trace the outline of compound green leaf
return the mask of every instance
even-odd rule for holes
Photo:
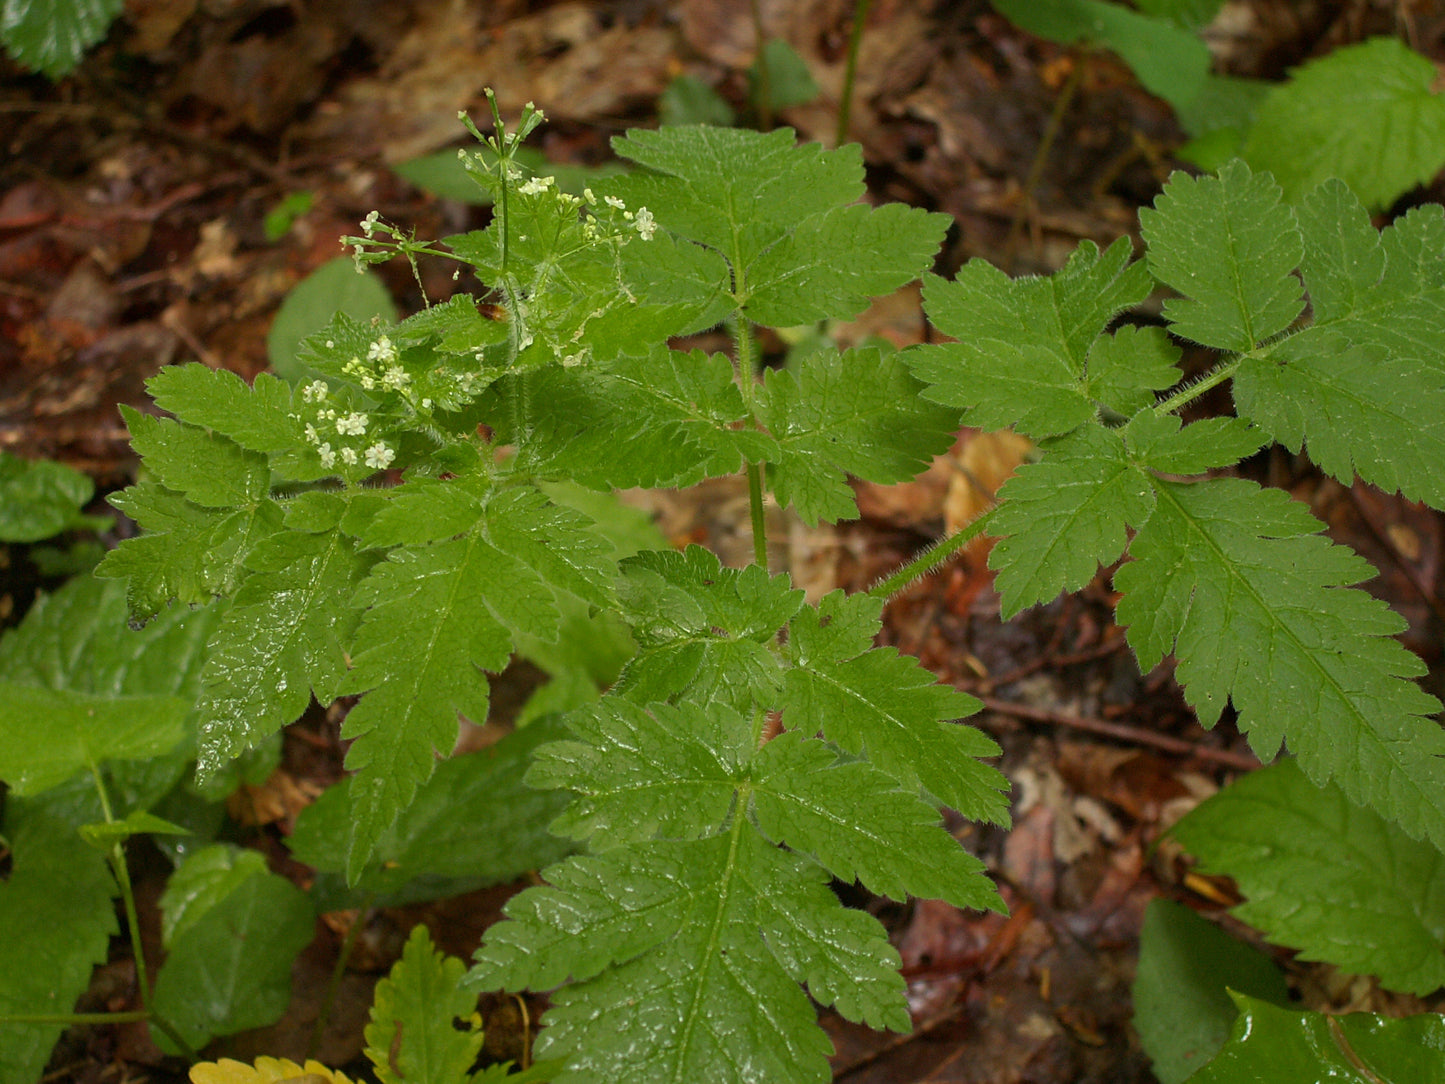
[[[1111,411],[1125,417],[1154,404],[1157,392],[1171,387],[1181,379],[1180,351],[1163,328],[1126,325],[1097,339],[1088,353],[1086,394]]]
[[[1238,711],[1238,723],[1263,761],[1272,759],[1285,739],[1308,776],[1319,785],[1333,779],[1353,802],[1370,806],[1414,836],[1445,845],[1445,734],[1431,717],[1440,704],[1410,680],[1423,671],[1423,663],[1392,638],[1404,623],[1380,601],[1352,587],[1373,571],[1360,557],[1318,535],[1323,525],[1284,493],[1233,478],[1190,484],[1156,479],[1157,507],[1130,545],[1131,560],[1116,573],[1115,585],[1124,595],[1116,611],[1144,670],[1172,651],[1178,658],[1177,676],[1205,726],[1213,726],[1228,699]]]
[[[347,717],[342,735],[356,739],[347,756],[347,766],[359,775],[351,787],[355,825],[347,869],[348,881],[356,881],[380,836],[432,772],[436,753],[449,751],[456,741],[459,712],[473,719],[485,719],[490,689],[483,671],[500,672],[510,656],[513,642],[508,624],[525,624],[529,613],[540,621],[557,618],[551,593],[520,564],[473,534],[429,547],[397,549],[362,582],[355,601],[368,608],[352,649],[353,666],[340,687],[341,694],[368,693]]]
[[[932,276],[925,281],[924,304],[929,318],[939,330],[961,341],[909,349],[904,355],[918,377],[930,386],[924,394],[935,401],[966,410],[964,423],[986,429],[1011,428],[1034,439],[1067,433],[1092,417],[1097,409],[1087,392],[1087,358],[1114,315],[1145,300],[1153,284],[1143,263],[1130,263],[1130,244],[1123,237],[1102,254],[1092,242],[1082,242],[1063,269],[1051,276],[1012,279],[984,260],[970,260],[951,283]]]
[[[1209,418],[1183,426],[1178,416],[1143,410],[1122,429],[1130,458],[1139,465],[1170,474],[1199,474],[1214,469],[1232,466],[1257,451],[1267,438],[1262,432],[1241,418]]]
[[[849,474],[874,482],[890,484],[912,479],[924,470],[933,457],[946,451],[956,437],[958,412],[928,403],[919,396],[920,385],[897,355],[866,347],[843,352],[826,349],[810,354],[797,365],[767,373],[760,398],[759,415],[779,447],[768,461],[768,479],[780,504],[792,504],[807,525],[856,518],[858,505],[845,477]]]
[[[1240,993],[1231,994],[1240,1011],[1229,1042],[1211,1062],[1189,1078],[1190,1084],[1237,1084],[1241,1081],[1266,1081],[1286,1084],[1327,1081],[1343,1084],[1441,1084],[1445,1079],[1445,1021],[1435,1012],[1398,1019],[1363,1013],[1335,1016],[1277,1007]]]
[[[670,700],[682,694],[701,701],[722,698],[740,712],[750,712],[754,701],[767,702],[781,686],[781,666],[767,645],[802,606],[803,591],[792,589],[786,576],[769,577],[757,564],[740,569],[723,568],[717,556],[699,546],[689,546],[684,552],[650,551],[624,561],[618,590],[624,617],[632,627],[639,651],[624,670],[615,689],[626,698],[640,704]]]
[[[370,1016],[364,1031],[367,1058],[371,1061],[382,1084],[455,1084],[463,1079],[477,1058],[483,1042],[482,1030],[475,1024],[458,1030],[455,1020],[470,1020],[476,1013],[476,998],[459,987],[467,965],[461,960],[435,950],[425,924],[415,926],[404,948],[402,957],[376,986]]]
[[[757,461],[776,451],[776,443],[751,427],[739,427],[749,419],[729,361],[724,355],[686,354],[658,348],[643,359],[625,358],[583,369],[552,368],[531,376],[528,388],[505,380],[497,387],[506,394],[494,414],[498,435],[518,445],[517,468],[534,477],[568,480],[597,489],[694,485],[705,478],[738,472],[746,458]],[[509,416],[512,396],[546,407],[528,416],[524,430],[514,433]]]
[[[130,431],[132,445],[141,455],[148,470],[168,489],[184,494],[189,501],[206,508],[229,509],[254,506],[268,495],[271,473],[264,456],[249,452],[229,439],[173,420],[143,414],[123,404],[120,409]]]
[[[779,735],[759,751],[752,779],[753,810],[760,832],[795,851],[811,855],[834,876],[846,882],[859,881],[871,892],[899,899],[911,894],[942,899],[961,907],[1003,910],[1003,905],[979,860],[963,850],[941,826],[937,810],[914,793],[904,793],[890,775],[862,761],[840,761],[836,748],[794,730]]]
[[[352,776],[333,785],[301,813],[288,843],[294,856],[319,871],[310,891],[320,912],[361,906],[369,898],[375,906],[395,906],[456,895],[512,879],[562,859],[575,847],[546,829],[568,800],[563,792],[538,790],[523,784],[523,778],[538,746],[566,736],[558,717],[546,717],[529,724],[486,749],[443,760],[379,840],[355,887],[347,888],[343,878],[352,831],[351,796]]]
[[[940,683],[914,660],[900,655],[892,648],[874,648],[873,641],[879,630],[882,601],[863,595],[846,596],[838,590],[822,599],[817,608],[805,607],[790,621],[783,655],[788,665],[781,704],[785,726],[806,733],[818,730],[846,751],[863,756],[906,789],[921,785],[929,794],[971,819],[1007,823],[1006,778],[976,758],[999,755],[997,745],[978,730],[952,722],[978,711],[976,699]]]
[[[567,479],[597,488],[694,484],[704,479],[738,472],[746,461],[757,461],[777,455],[777,443],[754,427],[738,386],[732,362],[724,355],[670,351],[660,346],[641,358],[624,357],[586,370],[549,371],[530,391],[531,402],[547,405],[517,438],[519,467],[532,474]],[[511,436],[505,425],[498,430]]]
[[[104,39],[111,25],[124,8],[124,0],[5,0],[0,16],[0,41],[16,61],[42,73],[54,81],[70,74],[79,64],[86,50]]]
[[[1276,943],[1301,951],[1301,959],[1324,961],[1354,973],[1376,975],[1385,987],[1425,995],[1445,985],[1445,860],[1438,848],[1411,838],[1377,813],[1349,802],[1337,786],[1316,787],[1292,761],[1287,760],[1241,778],[1193,810],[1170,831],[1207,871],[1232,876],[1247,900],[1232,912]]]
[[[1281,201],[1280,189],[1267,174],[1255,174],[1238,160],[1226,164],[1216,176],[1193,178],[1181,173],[1174,174],[1152,207],[1139,210],[1141,231],[1148,245],[1148,266],[1157,278],[1184,296],[1165,300],[1163,312],[1175,334],[1206,346],[1246,353],[1290,325],[1304,307],[1301,284],[1293,274],[1304,252],[1295,212]]]
[[[594,850],[657,838],[700,838],[724,822],[752,751],[749,728],[741,715],[722,704],[701,705],[686,702],[675,707],[657,702],[645,708],[611,695],[595,705],[569,713],[565,723],[576,739],[548,744],[539,753],[527,781],[541,788],[568,788],[576,797],[551,826],[551,831],[579,840],[590,840]]]
[[[1265,953],[1234,938],[1186,906],[1160,897],[1149,902],[1140,936],[1138,972],[1131,991],[1136,1027],[1160,1084],[1180,1084],[1218,1052],[1228,1039],[1238,1011],[1228,991],[1241,992],[1281,1006],[1289,1003],[1289,992],[1282,973]]]
[[[633,130],[613,142],[616,153],[644,167],[605,186],[633,208],[649,207],[660,226],[678,237],[721,254],[731,271],[732,302],[752,321],[773,326],[789,326],[830,318],[848,318],[863,310],[869,297],[888,293],[916,277],[929,265],[948,224],[947,217],[897,205],[878,209],[852,205],[863,193],[861,156],[856,145],[827,151],[814,144],[797,146],[791,128],[761,133],[746,130],[697,126],[651,131]]]
[[[244,573],[245,555],[261,540],[281,529],[281,507],[269,499],[237,510],[206,509],[154,483],[140,483],[108,498],[112,505],[135,520],[147,533],[124,541],[95,568],[95,575],[126,580],[131,622],[144,623],[172,602],[188,605],[202,605],[233,593]]]
[[[80,510],[94,494],[94,485],[88,476],[60,463],[46,460],[25,460],[0,451],[0,542],[33,542],[48,538],[82,522]]]
[[[480,987],[548,989],[571,975],[572,984],[554,993],[537,1053],[569,1059],[556,1084],[581,1081],[812,1084],[828,1081],[829,1041],[815,1025],[814,1011],[797,984],[804,981],[820,1000],[838,990],[838,1009],[871,1025],[907,1029],[896,955],[874,918],[841,907],[817,865],[772,847],[741,818],[729,833],[700,840],[649,843],[570,860],[546,872],[551,885],[527,890],[507,906],[509,920],[490,929],[468,982]]]
[[[358,618],[350,596],[364,569],[349,538],[335,531],[317,535],[285,530],[257,544],[247,559],[253,571],[237,591],[233,604],[216,631],[202,678],[204,690],[200,704],[199,769],[204,776],[218,771],[225,762],[302,715],[314,694],[320,703],[329,703],[337,694],[346,666],[346,646]]]
[[[307,895],[287,880],[269,871],[260,852],[215,845],[198,850],[178,866],[161,898],[167,955],[157,977],[153,1000],[155,1011],[166,1017],[194,1050],[204,1046],[211,1038],[272,1024],[284,1013],[291,997],[291,970],[296,956],[314,937],[315,912]],[[165,1034],[153,1029],[153,1038],[162,1049],[177,1052]]]
[[[203,427],[229,438],[243,449],[270,454],[285,452],[299,447],[304,440],[301,422],[292,413],[293,390],[287,382],[267,373],[259,374],[249,386],[236,374],[224,369],[213,369],[199,363],[165,367],[147,381],[147,386],[157,406],[193,425]]]
[[[742,311],[752,322],[775,327],[795,326],[830,319],[851,319],[866,309],[870,298],[888,294],[917,277],[931,264],[950,222],[947,216],[893,202],[876,209],[857,204],[809,219],[762,253],[747,269],[746,295],[740,297]]]
[[[93,968],[106,960],[110,937],[119,932],[112,896],[116,886],[103,855],[82,841],[75,828],[96,811],[81,811],[71,796],[54,792],[38,799],[9,795],[0,827],[10,848],[11,867],[0,889],[0,985],[0,1014],[70,1014],[89,984]],[[5,1023],[0,1044],[0,1080],[8,1084],[29,1084],[40,1079],[63,1024]],[[97,805],[92,788],[87,805]]]
[[[990,555],[989,566],[997,571],[996,586],[1001,597],[1001,614],[1006,620],[1027,606],[1054,599],[1061,590],[1077,590],[1090,581],[1100,565],[1111,563],[1122,554],[1127,543],[1125,527],[1142,525],[1152,510],[1155,498],[1147,475],[1131,461],[1119,433],[1092,424],[1042,446],[1043,461],[1022,466],[998,493],[1001,504],[989,527],[1000,539]]]
[[[1315,324],[1262,355],[1244,358],[1233,382],[1237,409],[1294,452],[1307,443],[1310,457],[1324,470],[1349,485],[1355,474],[1380,487],[1445,508],[1445,335],[1440,331],[1445,315],[1445,259],[1439,252],[1445,234],[1439,213],[1413,214],[1377,234],[1357,199],[1337,180],[1310,192],[1299,209],[1307,250],[1302,266],[1314,310]]]
[[[1289,82],[1276,88],[1262,101],[1242,153],[1254,170],[1271,172],[1292,202],[1329,177],[1344,180],[1370,210],[1384,210],[1402,193],[1433,178],[1445,164],[1445,96],[1438,92],[1435,65],[1394,38],[1377,38],[1337,49],[1294,70]]]

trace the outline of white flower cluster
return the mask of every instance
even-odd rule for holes
[[[395,458],[395,452],[382,441],[376,441],[362,451],[343,442],[338,438],[365,435],[371,418],[359,411],[339,412],[336,408],[320,406],[328,400],[330,392],[329,385],[323,380],[317,379],[302,387],[302,402],[317,405],[315,420],[304,425],[304,435],[307,442],[315,447],[321,466],[327,470],[333,469],[339,462],[345,466],[354,466],[360,461],[373,470],[386,469]],[[323,439],[323,433],[328,435],[334,430],[337,439],[335,447],[331,439]]]

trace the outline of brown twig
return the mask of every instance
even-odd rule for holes
[[[1044,709],[988,697],[980,698],[985,707],[992,711],[1033,722],[1067,727],[1153,747],[1173,754],[1196,757],[1241,770],[1252,770],[1262,766],[1256,757],[1227,750],[1214,749],[1189,741],[1164,735],[1139,727],[1075,715],[1050,709]]]

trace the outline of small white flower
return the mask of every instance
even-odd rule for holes
[[[379,470],[384,469],[394,460],[394,452],[382,442],[378,442],[365,450],[365,462],[368,467]]]
[[[319,436],[313,424],[307,423],[304,431],[306,440],[313,444],[319,443]]]
[[[335,349],[335,344],[334,340],[329,339],[325,341],[325,345],[327,349]]]
[[[370,390],[374,389],[376,381],[370,374],[364,374],[360,377],[359,381],[364,390]]]
[[[304,402],[321,402],[327,398],[329,388],[326,382],[318,379],[304,386],[302,393]]]
[[[367,238],[371,238],[376,227],[379,216],[379,212],[373,209],[361,222],[361,228]]]
[[[368,422],[367,416],[359,412],[354,412],[336,421],[337,432],[344,435],[364,435]]]
[[[340,456],[343,462],[347,465],[355,465],[357,461],[357,454],[354,449],[347,447],[343,447],[340,451]]]
[[[657,227],[654,217],[646,207],[641,207],[637,212],[634,225],[643,240],[648,242],[652,239]]]
[[[537,195],[546,191],[555,181],[555,177],[549,176],[547,177],[533,177],[518,188],[519,193],[527,195]]]
[[[336,459],[336,455],[329,442],[320,445],[317,449],[321,464],[324,468],[329,469],[334,466]]]
[[[621,210],[625,209],[625,202],[619,198],[610,195],[605,197],[605,203],[613,208]]]
[[[384,363],[394,362],[397,357],[397,351],[388,336],[383,335],[375,342],[369,346],[367,361],[378,361]]]
[[[399,390],[410,382],[410,375],[398,365],[392,365],[386,372],[382,378],[383,385],[393,390]]]
[[[584,188],[583,195],[586,201],[590,204],[596,204],[596,197],[590,186]]]
[[[430,411],[433,406],[433,400],[430,398],[423,398],[420,402],[421,409],[425,411]]]

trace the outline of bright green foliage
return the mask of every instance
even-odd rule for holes
[[[89,519],[80,514],[80,510],[92,497],[95,488],[89,477],[60,463],[46,460],[27,461],[0,451],[0,542],[33,542],[48,538],[70,528],[103,526],[106,521]]]
[[[460,296],[395,324],[337,316],[296,350],[310,374],[292,386],[266,376],[251,385],[195,365],[161,372],[150,389],[172,418],[128,417],[151,478],[116,500],[147,529],[108,558],[102,572],[126,579],[135,620],[222,594],[233,602],[209,644],[198,730],[201,770],[213,772],[318,701],[356,695],[343,727],[352,777],[301,819],[294,845],[322,870],[320,895],[338,906],[366,891],[404,900],[516,873],[572,846],[536,834],[567,796],[516,791],[520,764],[549,732],[543,719],[498,751],[435,764],[455,743],[458,716],[487,717],[490,678],[520,651],[536,651],[576,684],[617,680],[608,696],[562,689],[571,738],[540,744],[529,780],[572,795],[556,826],[598,853],[552,866],[553,885],[521,896],[476,981],[544,988],[572,974],[579,982],[557,996],[543,1051],[575,1053],[572,1078],[639,1079],[658,1067],[683,1079],[813,1080],[826,1071],[827,1044],[801,986],[855,1018],[903,1030],[909,1024],[895,955],[876,920],[841,906],[825,884],[830,873],[894,895],[933,894],[972,907],[1002,907],[981,869],[940,827],[939,804],[1003,823],[1005,779],[979,762],[998,747],[957,720],[978,706],[891,650],[874,650],[881,604],[835,594],[814,610],[790,581],[759,566],[727,570],[706,550],[632,552],[605,523],[610,508],[558,488],[681,485],[747,470],[761,518],[763,487],[810,523],[856,515],[849,475],[886,483],[909,479],[953,441],[958,408],[920,400],[921,384],[898,357],[873,348],[814,351],[761,378],[751,327],[843,319],[927,269],[948,219],[899,206],[866,207],[859,150],[795,146],[793,134],[691,129],[629,133],[616,146],[637,168],[572,196],[515,168],[516,136],[500,135],[463,163],[496,208],[491,225],[444,243],[494,289],[496,320]],[[369,215],[355,244],[358,264],[438,250]],[[554,937],[548,899],[565,899],[591,916],[539,965],[531,954]],[[729,323],[734,355],[669,350],[669,337]],[[554,642],[587,623],[604,632],[601,664]],[[647,1058],[626,1055],[612,1026],[645,1016]],[[682,938],[650,908],[633,914],[633,896],[691,917]],[[1121,402],[1139,393],[1140,380],[1119,372],[1102,380]],[[760,744],[766,714],[780,715],[788,732]],[[181,1015],[187,1029],[212,1033],[222,1025]],[[1112,313],[1140,297],[1103,300]]]
[[[1445,859],[1435,847],[1409,838],[1397,825],[1348,801],[1337,786],[1315,787],[1292,761],[1287,760],[1238,780],[1186,816],[1170,832],[1211,872],[1224,872],[1234,878],[1247,900],[1232,912],[1278,944],[1301,950],[1302,959],[1324,961],[1353,972],[1377,975],[1385,987],[1425,995],[1445,984]]]
[[[1432,178],[1445,164],[1445,95],[1439,92],[1435,65],[1394,38],[1374,38],[1356,45],[1343,47],[1294,71],[1290,82],[1275,89],[1262,102],[1241,154],[1255,170],[1271,172],[1292,202],[1331,177],[1344,181],[1368,209],[1381,210],[1411,188]]]
[[[1121,4],[1102,0],[993,0],[993,6],[1018,26],[1031,34],[1065,45],[1083,44],[1108,48],[1125,60],[1146,89],[1179,108],[1193,100],[1200,92],[1212,61],[1204,42],[1184,27],[1203,25],[1219,5],[1215,0],[1157,0],[1139,4],[1139,13]]]
[[[465,1078],[480,1050],[484,1035],[474,1019],[476,998],[458,988],[466,968],[462,960],[435,951],[425,925],[415,926],[400,958],[387,977],[378,982],[368,1024],[365,1029],[366,1055],[375,1067],[381,1084],[455,1084]],[[459,1030],[453,1022],[459,1018],[472,1025]]]
[[[213,1037],[268,1025],[279,1018],[290,1002],[292,965],[297,954],[312,940],[316,914],[308,897],[287,880],[268,871],[261,852],[217,845],[198,850],[177,868],[161,898],[163,939],[167,956],[155,983],[154,1009],[170,1021],[193,1048],[199,1049]],[[163,1032],[153,1032],[162,1049],[173,1048]]]
[[[79,576],[51,597],[40,598],[20,626],[0,640],[0,769],[0,778],[19,794],[36,794],[109,762],[161,757],[184,745],[187,719],[198,688],[205,642],[215,629],[220,610],[169,613],[138,634],[128,635],[122,629],[127,609],[121,585]]]
[[[124,8],[124,0],[5,0],[0,7],[0,43],[15,60],[56,80],[68,75],[80,62],[86,50],[103,39],[112,23]]]
[[[299,382],[314,377],[301,356],[301,347],[306,338],[324,329],[338,312],[364,323],[375,316],[392,323],[397,317],[396,307],[379,276],[371,273],[357,274],[350,259],[339,257],[323,264],[289,291],[278,310],[267,335],[267,351],[269,362],[276,373],[287,380]],[[161,404],[161,396],[155,393],[157,403],[174,412],[175,408]],[[197,424],[213,424],[198,417]]]
[[[110,936],[118,931],[112,897],[116,887],[102,854],[79,838],[75,826],[98,813],[94,792],[68,788],[35,798],[8,797],[0,827],[10,848],[11,870],[0,886],[0,955],[0,1014],[61,1014],[71,1012],[89,984],[93,967],[106,959]],[[0,1080],[7,1084],[28,1084],[39,1079],[63,1026],[59,1024],[0,1023]]]
[[[343,877],[352,830],[351,799],[354,776],[329,787],[318,800],[302,811],[288,843],[294,856],[319,871],[310,891],[319,912],[363,906],[394,906],[462,894],[493,883],[504,882],[565,857],[573,848],[568,841],[548,832],[547,826],[567,802],[563,794],[526,787],[521,780],[538,745],[564,736],[565,730],[555,716],[538,720],[487,749],[442,761],[392,826],[383,834],[356,885],[348,888]]]
[[[1148,268],[1156,278],[1185,296],[1165,301],[1164,314],[1175,335],[1221,350],[1248,352],[1288,327],[1304,307],[1299,281],[1290,274],[1300,263],[1304,248],[1292,211],[1280,202],[1279,190],[1266,175],[1252,174],[1242,162],[1232,162],[1213,177],[1194,179],[1176,175],[1152,208],[1140,209],[1140,228],[1148,247]]]
[[[934,398],[970,409],[969,418],[1052,439],[1001,491],[996,521],[1004,538],[991,554],[1006,615],[1087,581],[1096,565],[1115,561],[1126,548],[1131,559],[1117,572],[1118,616],[1144,669],[1173,653],[1186,695],[1208,727],[1231,699],[1257,753],[1267,761],[1286,741],[1313,782],[1335,781],[1352,801],[1369,806],[1415,837],[1445,845],[1445,733],[1431,717],[1440,705],[1412,682],[1424,665],[1393,639],[1404,622],[1354,585],[1372,575],[1365,561],[1318,536],[1324,526],[1284,494],[1238,480],[1181,481],[1176,477],[1232,465],[1267,439],[1319,447],[1323,464],[1347,481],[1353,472],[1421,497],[1439,494],[1439,462],[1429,462],[1440,424],[1434,413],[1419,432],[1410,427],[1415,401],[1439,400],[1442,286],[1439,209],[1420,211],[1378,236],[1355,200],[1338,182],[1315,191],[1297,212],[1283,204],[1277,186],[1236,161],[1211,178],[1175,177],[1141,221],[1148,261],[1126,267],[1128,248],[1111,249],[1101,260],[1087,244],[1054,277],[1013,281],[974,261],[953,284],[931,283],[924,300],[943,329],[966,340],[908,352]],[[1172,334],[1237,354],[1208,376],[1206,387],[1233,374],[1241,417],[1180,426],[1171,413],[1198,393],[1189,386],[1156,406],[1138,400],[1162,383],[1167,353],[1154,333],[1105,330],[1118,309],[1148,292],[1146,268],[1181,293],[1163,306]],[[997,346],[1009,325],[1027,330],[1027,348]],[[1314,304],[1315,323],[1296,328],[1304,303],[1298,269]],[[1140,379],[1122,380],[1134,353]]]
[[[1239,993],[1231,994],[1240,1011],[1230,1041],[1215,1059],[1189,1079],[1191,1084],[1236,1084],[1241,1081],[1267,1081],[1288,1084],[1327,1080],[1344,1084],[1440,1084],[1445,1081],[1445,1020],[1433,1012],[1397,1019],[1362,1013],[1333,1017],[1318,1013],[1280,1008]]]
[[[966,409],[964,423],[988,429],[1008,427],[1034,439],[1068,433],[1090,418],[1097,409],[1085,379],[1094,349],[1103,349],[1101,335],[1114,315],[1145,300],[1152,284],[1145,266],[1130,263],[1130,244],[1122,238],[1102,254],[1090,241],[1082,243],[1062,270],[1053,276],[1012,279],[983,260],[970,260],[952,282],[930,277],[924,289],[925,308],[938,330],[961,339],[958,343],[924,346],[906,352],[915,375],[931,386],[923,394],[939,403]],[[1105,395],[1122,380],[1121,392],[1167,386],[1157,364],[1130,379],[1119,375],[1121,367],[1113,357],[1103,363]]]
[[[770,485],[780,504],[792,504],[807,525],[855,517],[856,505],[846,474],[887,485],[912,479],[952,443],[957,426],[957,411],[936,407],[918,398],[919,384],[895,354],[883,355],[876,347],[837,352],[828,348],[808,355],[796,366],[768,372],[762,389],[759,417],[777,442],[778,451],[768,456]]]
[[[1149,902],[1141,932],[1137,975],[1131,991],[1135,1014],[1134,1023],[1160,1084],[1180,1084],[1218,1052],[1228,1039],[1239,1012],[1228,991],[1234,991],[1277,1005],[1289,1004],[1289,992],[1281,972],[1266,954],[1232,937],[1189,908],[1164,898]]]
[[[970,815],[1003,820],[1002,777],[974,759],[997,751],[991,740],[950,720],[975,709],[972,699],[937,685],[916,664],[871,644],[880,624],[878,601],[834,593],[815,611],[780,577],[768,577],[760,568],[724,569],[712,554],[693,546],[683,553],[648,553],[626,563],[620,593],[640,646],[613,695],[566,718],[576,739],[542,747],[527,781],[575,795],[553,829],[589,843],[597,856],[571,859],[544,872],[551,887],[530,889],[508,906],[509,921],[490,930],[471,980],[477,986],[546,989],[571,976],[573,984],[555,996],[539,1052],[568,1059],[564,1080],[826,1080],[826,1049],[798,983],[852,1019],[903,1030],[908,1026],[892,949],[872,918],[843,909],[822,884],[827,874],[897,897],[926,894],[969,907],[1002,907],[979,863],[948,838],[919,785]],[[759,746],[759,729],[765,710],[779,711],[787,731]],[[783,652],[772,648],[781,625],[789,631]]]

